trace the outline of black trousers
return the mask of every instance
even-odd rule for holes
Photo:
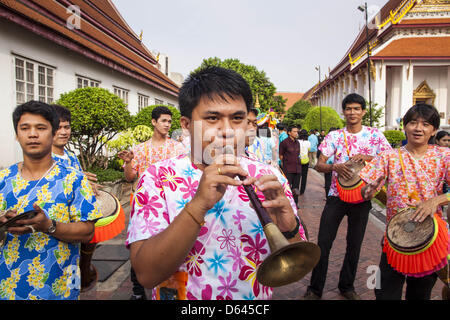
[[[326,172],[328,173],[324,173],[325,185],[325,189],[326,197],[328,197],[328,194],[331,186],[332,178],[332,172]]]
[[[435,273],[420,278],[408,277],[398,272],[388,264],[386,254],[383,252],[381,256],[379,267],[381,282],[378,289],[375,289],[375,295],[377,300],[401,300],[402,298],[403,287],[406,281],[406,291],[405,300],[430,300],[432,291],[437,279],[437,274]]]
[[[296,204],[298,207],[298,194],[293,190],[299,188],[301,173],[290,173],[283,171],[287,179],[293,194],[293,197]]]
[[[354,290],[354,282],[357,270],[361,247],[367,225],[369,212],[372,206],[370,201],[363,202],[358,204],[352,204],[341,201],[338,197],[328,197],[321,217],[318,238],[318,245],[321,250],[321,254],[319,262],[313,270],[310,283],[309,290],[321,297],[324,289],[328,268],[329,256],[333,243],[336,237],[339,226],[345,215],[348,219],[348,223],[346,239],[346,251],[339,277],[338,288],[343,293]]]
[[[307,164],[303,164],[301,165],[302,169],[301,176],[300,191],[300,195],[301,195],[305,192],[307,180],[308,171],[309,167],[309,166],[308,162]]]

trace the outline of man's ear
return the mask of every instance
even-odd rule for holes
[[[189,117],[182,116],[180,119],[180,123],[182,128],[187,130],[189,131],[191,123],[191,119],[187,118]]]
[[[156,126],[157,121],[154,119],[152,119],[151,122],[154,128],[155,124]]]

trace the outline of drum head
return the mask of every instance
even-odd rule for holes
[[[411,218],[415,212],[416,208],[405,208],[407,209],[400,210],[388,223],[386,235],[388,240],[392,247],[401,251],[412,252],[419,250],[427,246],[432,239],[433,238],[435,225],[433,219],[429,216],[422,222],[415,222],[411,221]]]
[[[353,160],[348,160],[345,164],[349,167],[350,167],[353,173],[351,179],[347,180],[339,175],[338,180],[338,181],[342,187],[351,187],[357,185],[360,180],[359,173],[365,165],[364,163],[352,161]]]
[[[95,197],[99,203],[99,207],[103,215],[103,218],[113,215],[117,212],[118,206],[116,200],[113,196],[113,195],[108,192],[102,190],[98,190],[99,195]]]

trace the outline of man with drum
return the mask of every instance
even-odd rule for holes
[[[304,296],[307,300],[316,300],[321,298],[325,284],[328,267],[329,255],[340,224],[343,218],[347,216],[348,225],[347,230],[347,243],[346,252],[339,278],[338,289],[345,298],[352,300],[360,299],[353,286],[356,274],[361,247],[371,207],[371,201],[363,201],[359,191],[359,199],[355,199],[351,202],[342,201],[343,195],[338,193],[338,176],[348,181],[354,178],[352,170],[353,165],[363,165],[384,150],[392,149],[384,135],[376,128],[367,127],[362,125],[362,119],[366,112],[366,101],[362,96],[353,93],[346,96],[342,102],[342,110],[347,124],[344,128],[330,132],[319,147],[321,154],[315,169],[320,172],[332,172],[332,180],[327,200],[321,216],[318,237],[318,244],[321,250],[321,257],[319,262],[313,270],[310,284]],[[334,164],[327,164],[327,160],[334,155]]]
[[[17,107],[13,113],[13,122],[17,140],[23,150],[23,161],[0,171],[0,207],[4,213],[0,218],[2,244],[0,258],[0,299],[78,299],[80,290],[79,260],[80,250],[79,242],[88,243],[94,235],[94,221],[101,217],[93,191],[85,175],[79,171],[55,161],[52,157],[52,145],[59,121],[52,106],[39,101],[30,101]],[[18,215],[35,210],[25,219],[16,220]],[[9,221],[15,225],[7,225],[6,230],[1,226]]]
[[[447,264],[447,270],[445,277],[448,278],[448,232],[446,223],[442,219],[442,205],[449,203],[449,194],[442,194],[444,182],[450,183],[450,152],[448,148],[428,144],[429,139],[436,134],[440,124],[440,117],[438,111],[432,106],[425,104],[417,104],[408,110],[403,119],[404,127],[407,139],[407,144],[398,149],[384,151],[364,168],[360,171],[360,177],[368,184],[361,190],[365,199],[371,199],[374,195],[385,184],[387,188],[386,218],[387,226],[386,234],[383,240],[383,248],[379,265],[380,269],[381,281],[375,290],[376,298],[380,300],[401,300],[404,284],[406,280],[406,300],[426,300],[430,299],[432,289],[436,281],[438,272]],[[424,249],[416,250],[408,248],[409,253],[404,254],[404,249],[398,249],[398,244],[404,241],[400,238],[401,234],[417,241],[422,235],[426,235],[430,230],[433,239]],[[388,231],[393,227],[397,227],[397,235],[393,235]],[[402,215],[411,215],[400,224]],[[425,229],[428,220],[434,228]],[[406,249],[409,243],[405,243],[401,246]],[[416,229],[422,234],[414,233]],[[432,235],[434,229],[436,236]],[[400,266],[399,260],[403,261]]]
[[[183,144],[174,140],[169,137],[169,133],[172,122],[172,113],[169,108],[162,106],[157,106],[152,111],[152,124],[154,128],[151,139],[134,147],[131,151],[125,150],[118,153],[118,157],[124,160],[124,169],[125,179],[129,182],[134,182],[136,186],[137,180],[151,164],[187,153]],[[131,267],[131,280],[133,284],[133,293],[130,300],[146,300],[146,294],[143,286],[139,284],[133,269]],[[132,200],[129,204],[132,205]]]
[[[154,288],[153,295],[158,299],[269,299],[273,291],[256,280],[256,269],[269,254],[268,242],[255,211],[251,206],[244,185],[254,185],[259,198],[279,229],[291,241],[307,240],[296,213],[296,208],[287,181],[273,166],[245,157],[245,134],[248,129],[247,114],[253,103],[252,92],[246,81],[237,72],[219,67],[209,67],[191,74],[180,89],[179,98],[182,126],[190,131],[192,154],[170,159],[151,165],[140,178],[131,214],[127,243],[130,248],[130,258],[140,282],[149,288]]]

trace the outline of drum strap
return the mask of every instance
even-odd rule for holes
[[[343,132],[345,145],[348,157],[350,158],[350,153],[348,145],[347,138],[345,133],[345,129],[344,127]]]

